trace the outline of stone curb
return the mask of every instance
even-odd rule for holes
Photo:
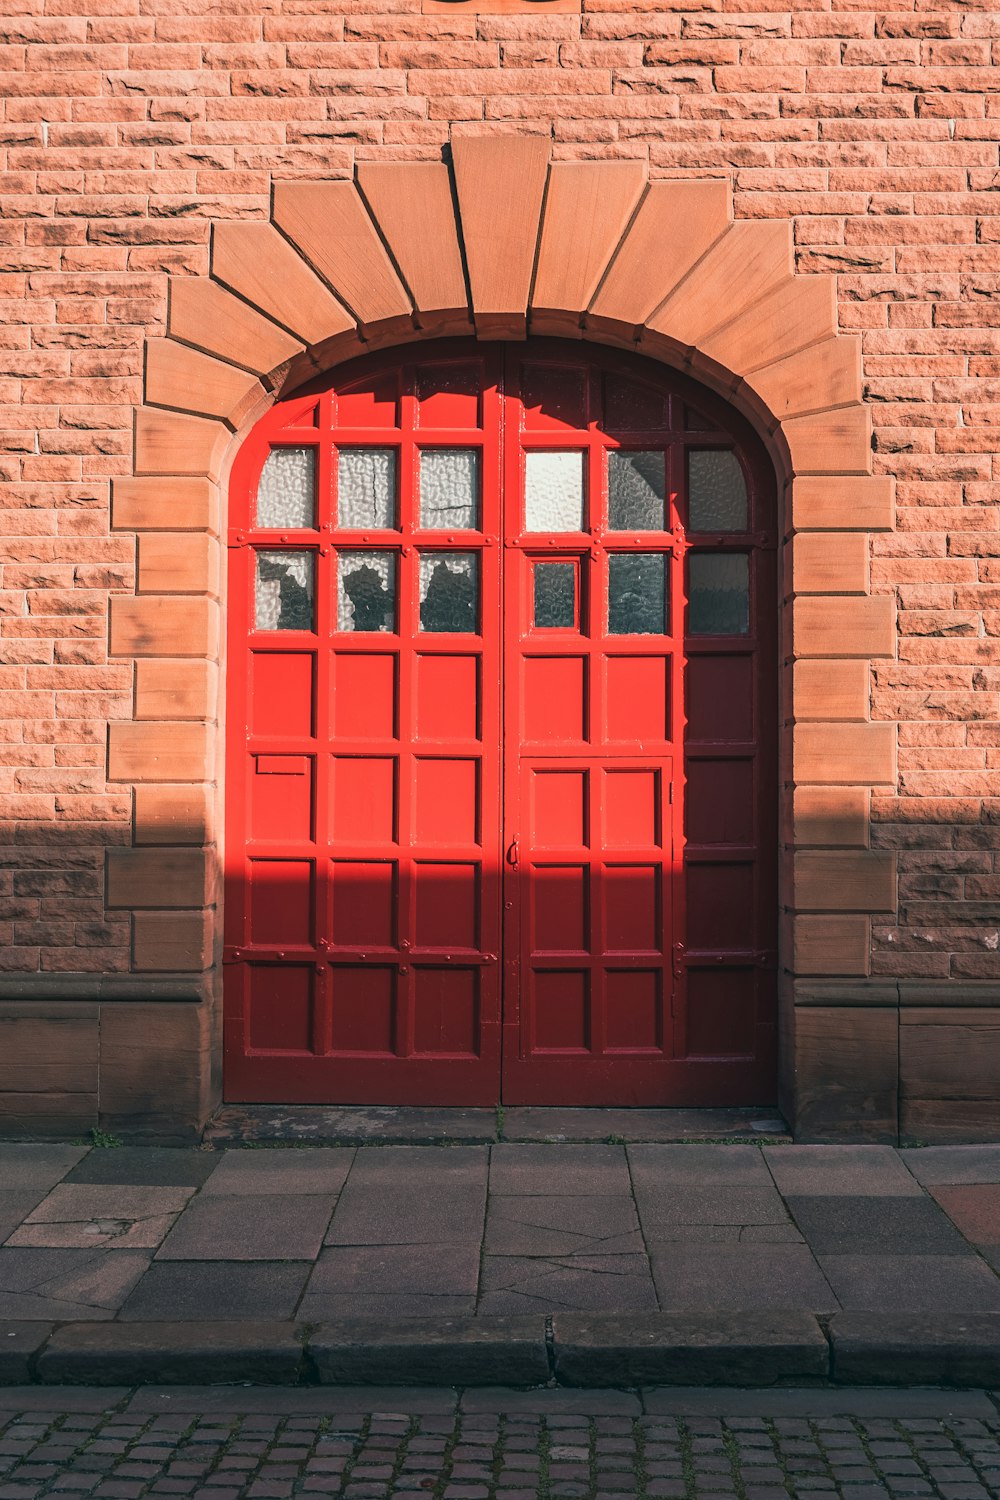
[[[816,1317],[804,1311],[777,1309],[728,1313],[715,1311],[615,1318],[566,1314],[555,1317],[554,1372],[558,1383],[572,1386],[613,1385],[763,1385],[827,1379],[829,1371],[829,1346]]]
[[[108,1386],[192,1384],[502,1386],[556,1385],[579,1388],[655,1386],[934,1385],[956,1388],[1000,1387],[1000,1313],[948,1314],[841,1312],[831,1316],[826,1331],[814,1314],[796,1310],[725,1312],[707,1308],[702,1312],[654,1314],[645,1317],[575,1314],[487,1319],[346,1320],[314,1326],[279,1321],[0,1323],[0,1386],[43,1384]]]
[[[1000,1312],[933,1314],[916,1313],[840,1312],[831,1319],[831,1374],[838,1384],[941,1385],[990,1388],[1000,1386]]]

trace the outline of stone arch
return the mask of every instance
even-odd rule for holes
[[[734,218],[725,180],[650,180],[640,161],[552,161],[545,137],[457,137],[450,162],[363,162],[354,181],[277,183],[269,222],[215,224],[209,277],[170,277],[167,332],[146,345],[145,402],[136,415],[134,474],[114,484],[113,526],[140,534],[137,593],[112,600],[111,653],[136,661],[135,720],[110,726],[109,775],[136,787],[134,845],[109,852],[107,905],[135,911],[134,970],[151,978],[198,974],[203,997],[213,994],[220,956],[214,922],[221,726],[218,685],[224,505],[220,494],[237,436],[280,395],[353,356],[379,347],[447,335],[516,340],[534,333],[594,340],[641,352],[694,375],[749,417],[769,448],[784,498],[783,780],[786,787],[783,962],[788,1016],[802,1042],[785,1048],[787,1086],[795,1069],[798,1115],[836,1079],[842,1096],[880,1013],[865,1021],[871,914],[895,908],[893,856],[868,848],[869,789],[895,784],[895,729],[869,720],[870,660],[894,654],[893,601],[868,595],[868,532],[892,527],[892,480],[871,474],[871,422],[861,394],[860,339],[838,333],[834,277],[795,274],[790,224]],[[829,1018],[849,1010],[857,1022],[848,1028]]]

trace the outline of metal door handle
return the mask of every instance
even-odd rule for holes
[[[516,836],[510,844],[506,852],[506,858],[507,862],[511,867],[516,869],[519,864],[519,844]]]

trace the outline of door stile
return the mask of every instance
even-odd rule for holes
[[[501,831],[498,867],[498,890],[502,903],[502,1035],[500,1095],[503,1099],[503,1078],[508,1058],[518,1056],[522,1018],[521,993],[521,950],[524,920],[520,890],[519,832],[522,820],[519,755],[509,753],[508,747],[518,744],[519,726],[518,701],[510,680],[519,661],[521,624],[524,607],[518,555],[513,538],[520,529],[523,466],[521,461],[519,407],[510,387],[512,363],[503,353],[498,364],[498,401],[499,471],[497,527],[501,590],[500,663],[501,735]]]
[[[416,525],[416,454],[414,440],[416,402],[412,370],[404,370],[400,395],[398,467],[400,547],[398,565],[399,650],[396,667],[396,742],[398,747],[396,797],[397,839],[396,862],[396,989],[395,1046],[399,1058],[410,1058],[415,1051],[414,974],[407,957],[416,940],[416,889],[414,847],[414,774],[417,766],[413,743],[415,723],[414,669],[418,630],[419,593],[413,535]]]
[[[667,1020],[671,1033],[671,1055],[684,1057],[686,1049],[687,1009],[685,840],[684,811],[686,804],[686,759],[684,751],[686,722],[685,688],[686,680],[685,625],[686,607],[685,564],[687,545],[681,504],[685,475],[685,448],[679,434],[682,428],[682,403],[678,397],[670,398],[671,440],[667,453],[667,524],[674,539],[669,565],[670,695],[670,739],[673,750],[670,781],[671,803],[663,824],[670,834],[669,866],[663,894],[664,946],[669,965],[665,970],[665,982],[671,986]]]
[[[332,392],[321,395],[318,411],[320,437],[317,447],[316,523],[321,537],[317,559],[316,597],[314,602],[317,645],[314,664],[314,823],[313,834],[315,851],[313,912],[315,955],[314,966],[313,1051],[322,1056],[329,1050],[332,1027],[332,975],[326,956],[333,942],[332,919],[333,886],[330,841],[331,821],[330,774],[333,749],[332,697],[333,654],[332,647],[335,621],[337,560],[329,542],[336,510],[336,472],[331,437]]]

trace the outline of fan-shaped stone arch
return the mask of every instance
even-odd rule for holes
[[[552,162],[542,136],[456,138],[450,162],[364,162],[353,181],[277,183],[270,222],[216,224],[209,277],[170,277],[167,335],[146,344],[145,403],[136,416],[134,476],[114,485],[113,525],[139,534],[139,592],[113,600],[111,651],[136,660],[136,721],[111,727],[110,775],[136,785],[135,845],[110,854],[107,903],[130,908],[138,879],[163,891],[162,903],[135,914],[135,969],[151,974],[186,968],[211,974],[214,957],[214,855],[219,726],[216,679],[220,651],[222,484],[238,435],[281,393],[369,348],[466,333],[485,339],[518,339],[538,332],[629,347],[691,373],[748,415],[769,446],[785,499],[784,782],[788,789],[785,968],[798,984],[798,998],[819,1006],[831,976],[848,985],[835,1004],[856,1003],[868,970],[869,916],[894,906],[892,856],[868,848],[867,811],[870,787],[894,783],[894,729],[869,720],[869,660],[894,653],[892,601],[868,595],[868,532],[892,525],[891,480],[871,473],[871,425],[861,393],[860,340],[838,332],[834,277],[795,274],[790,224],[734,218],[726,180],[650,180],[638,161]]]

